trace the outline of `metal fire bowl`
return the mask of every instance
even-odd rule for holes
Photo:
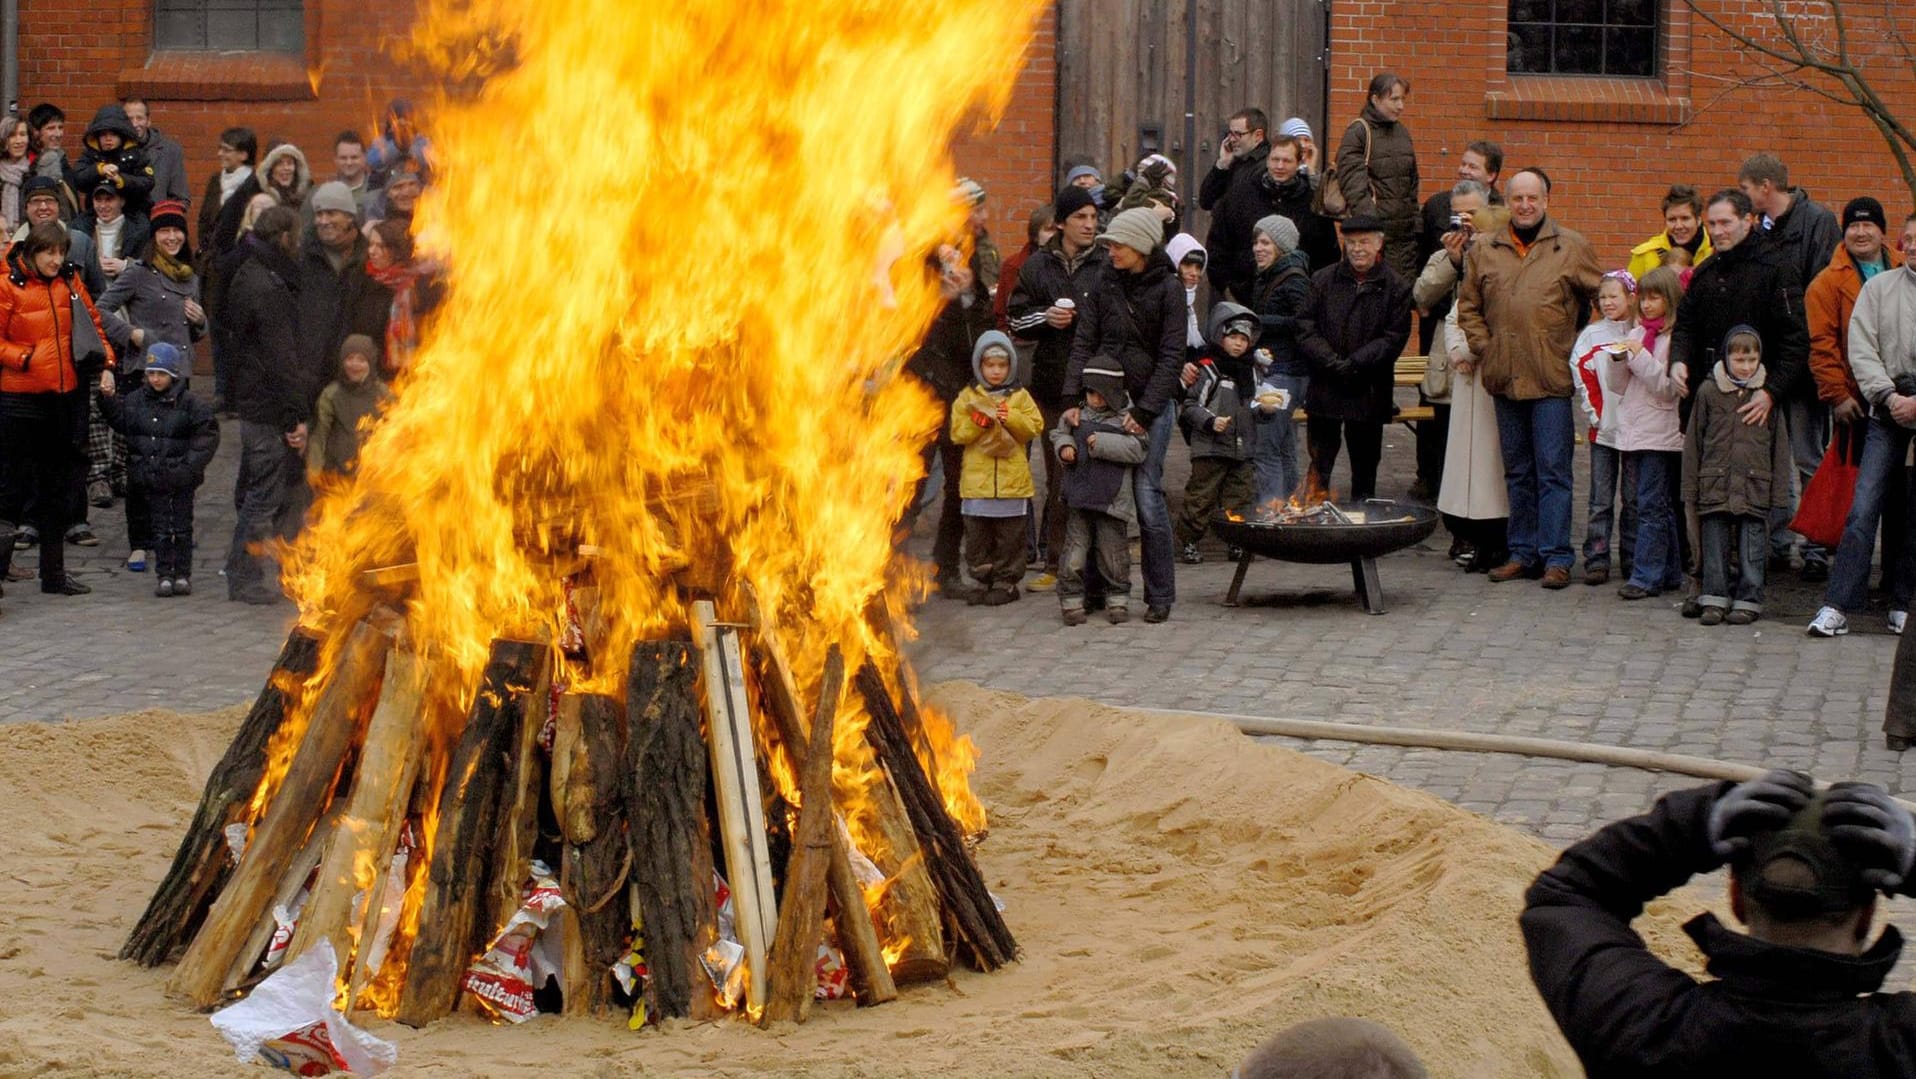
[[[1339,503],[1340,510],[1364,513],[1365,523],[1297,524],[1234,521],[1221,514],[1212,519],[1213,530],[1224,542],[1265,558],[1308,564],[1334,564],[1378,557],[1421,542],[1435,531],[1440,517],[1434,509],[1413,503],[1384,499],[1373,499],[1358,503]]]

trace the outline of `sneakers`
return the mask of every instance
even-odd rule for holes
[[[1040,574],[1025,585],[1025,591],[1032,593],[1047,593],[1055,591],[1059,581],[1054,573],[1045,572]]]
[[[187,596],[191,595],[192,589],[190,578],[180,577],[172,579],[173,591],[174,596]]]
[[[111,487],[105,480],[95,480],[87,485],[87,495],[89,503],[96,508],[107,508],[113,506],[113,496]]]
[[[1180,560],[1186,564],[1201,564],[1203,559],[1196,543],[1185,543],[1180,550]]]
[[[13,542],[15,550],[26,550],[37,546],[39,542],[39,534],[37,528],[33,526],[23,526],[17,532]]]
[[[1113,625],[1126,624],[1129,620],[1128,606],[1112,606],[1107,608],[1106,614],[1108,622]]]
[[[156,597],[167,598],[172,597],[175,593],[174,586],[171,579],[161,578],[156,582],[155,593]]]
[[[58,595],[75,596],[89,594],[92,590],[89,586],[68,575],[60,581],[50,582],[43,581],[41,585],[41,593]]]
[[[979,601],[982,606],[1000,606],[1012,603],[1019,599],[1020,594],[1016,588],[1002,585],[992,587],[984,591]]]
[[[1808,636],[1830,638],[1845,635],[1849,632],[1846,616],[1839,610],[1830,606],[1823,606],[1807,628]]]
[[[80,523],[68,529],[65,536],[66,542],[77,546],[88,547],[99,546],[100,540],[87,523]]]
[[[1083,608],[1067,608],[1062,611],[1062,618],[1064,626],[1083,626],[1088,620],[1088,614]]]
[[[135,549],[130,552],[125,564],[127,570],[133,572],[144,572],[147,567],[148,553],[141,549]]]
[[[1904,610],[1890,610],[1886,618],[1886,625],[1890,633],[1901,636],[1904,631],[1908,612]]]
[[[1706,626],[1716,626],[1722,624],[1725,620],[1725,612],[1723,608],[1715,606],[1701,607],[1699,618],[1700,624]]]

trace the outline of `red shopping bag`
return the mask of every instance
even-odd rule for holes
[[[1835,436],[1821,463],[1802,493],[1797,511],[1789,527],[1810,542],[1833,549],[1839,544],[1852,502],[1859,469],[1863,438],[1860,425],[1838,424]]]

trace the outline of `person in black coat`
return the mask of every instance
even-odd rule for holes
[[[76,196],[85,197],[103,184],[109,184],[122,194],[128,217],[144,218],[148,211],[154,186],[154,171],[141,147],[139,134],[120,104],[112,103],[100,107],[86,129],[82,154],[65,167],[65,180]]]
[[[1341,444],[1348,446],[1351,460],[1351,500],[1362,500],[1375,496],[1383,429],[1392,417],[1395,362],[1410,337],[1411,286],[1382,261],[1385,229],[1375,218],[1354,217],[1344,222],[1345,260],[1314,275],[1310,298],[1300,319],[1308,326],[1298,345],[1311,370],[1305,400],[1311,468],[1318,483],[1327,489]]]
[[[1916,994],[1880,991],[1900,955],[1901,933],[1888,925],[1872,946],[1868,941],[1878,891],[1907,894],[1916,830],[1907,811],[1874,784],[1838,783],[1819,795],[1806,774],[1774,771],[1740,786],[1725,782],[1669,793],[1647,813],[1611,824],[1569,848],[1528,890],[1520,920],[1533,982],[1592,1079],[1716,1076],[1852,1079],[1916,1075]],[[1706,912],[1683,927],[1705,956],[1712,981],[1701,982],[1654,955],[1630,925],[1649,902],[1728,862],[1731,909],[1749,928],[1747,936],[1733,931]]]
[[[1267,140],[1268,118],[1261,109],[1244,108],[1229,119],[1216,166],[1207,173],[1199,189],[1199,207],[1213,215],[1205,244],[1209,257],[1207,272],[1217,298],[1228,296],[1242,304],[1248,297],[1248,285],[1253,274],[1249,255],[1254,223],[1272,211],[1257,189],[1257,180],[1266,173],[1270,144]]]
[[[967,263],[953,245],[942,245],[926,260],[926,272],[937,277],[945,302],[917,351],[907,360],[906,371],[923,382],[941,405],[941,414],[948,416],[953,401],[972,379],[971,354],[978,337],[993,327],[990,296],[975,259]],[[964,528],[960,490],[963,448],[951,440],[948,424],[941,423],[934,438],[927,443],[925,475],[899,528],[907,536],[928,500],[926,494],[934,454],[942,472],[942,499],[933,548],[936,585],[942,597],[968,599],[972,591],[965,585],[961,564]]]
[[[275,534],[288,538],[295,533],[303,506],[304,477],[303,456],[312,403],[317,392],[301,362],[301,344],[298,338],[300,275],[296,258],[300,226],[298,212],[290,207],[274,206],[261,213],[251,234],[241,242],[247,255],[234,272],[220,316],[232,364],[233,403],[240,421],[241,459],[236,486],[237,520],[226,563],[229,600],[268,605],[281,597],[276,585],[267,581],[259,545]]]
[[[1336,228],[1333,222],[1312,209],[1315,192],[1315,179],[1300,170],[1302,146],[1294,137],[1280,136],[1271,142],[1264,175],[1258,177],[1255,187],[1266,216],[1273,214],[1287,218],[1297,228],[1299,235],[1298,248],[1306,254],[1312,273],[1336,263],[1340,257]],[[1258,273],[1248,244],[1244,252],[1245,273],[1233,275],[1247,282],[1245,304],[1250,305],[1251,279]]]
[[[1682,364],[1688,390],[1683,410],[1687,421],[1688,403],[1720,358],[1714,352],[1731,328],[1742,323],[1756,328],[1764,344],[1765,388],[1753,397],[1752,408],[1761,400],[1760,423],[1773,405],[1807,378],[1809,345],[1804,287],[1786,251],[1755,229],[1754,208],[1741,191],[1723,190],[1712,197],[1706,209],[1706,220],[1715,253],[1696,268],[1679,308],[1671,337],[1670,360],[1673,369]]]
[[[1110,263],[1093,293],[1089,310],[1080,310],[1063,393],[1073,407],[1081,399],[1083,371],[1093,355],[1116,357],[1123,370],[1130,402],[1125,429],[1134,436],[1149,433],[1147,456],[1135,476],[1147,623],[1165,622],[1176,597],[1172,524],[1162,484],[1164,455],[1174,434],[1179,376],[1184,360],[1188,313],[1183,285],[1162,246],[1160,221],[1152,210],[1139,208],[1119,212],[1098,240],[1106,245]],[[1064,417],[1067,426],[1076,426],[1074,407]]]
[[[176,345],[157,341],[147,349],[143,382],[126,395],[100,393],[99,402],[107,422],[127,440],[129,481],[127,503],[130,545],[136,550],[154,550],[157,596],[190,595],[194,498],[220,442],[218,423],[210,404],[185,389],[186,356]],[[147,531],[136,534],[135,523]]]

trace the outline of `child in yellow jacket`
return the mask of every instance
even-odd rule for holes
[[[975,382],[961,391],[953,402],[949,424],[952,441],[964,449],[959,489],[964,526],[964,545],[969,571],[978,585],[968,602],[994,606],[1017,601],[1026,567],[1026,514],[1034,488],[1027,447],[1045,426],[1038,406],[1021,384],[1016,351],[1009,337],[999,331],[987,331],[974,346],[972,363]]]

